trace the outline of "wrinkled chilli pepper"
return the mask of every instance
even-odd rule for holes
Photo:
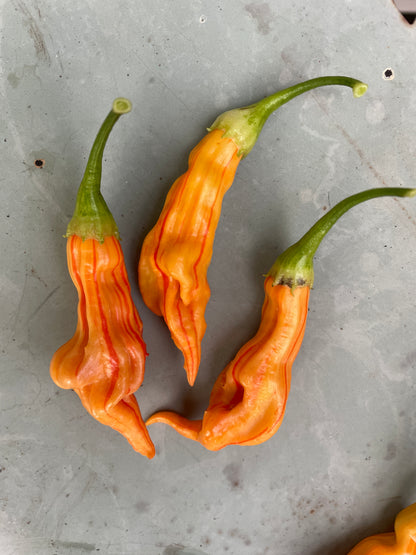
[[[193,385],[199,368],[201,353],[201,343],[206,327],[204,315],[206,306],[210,296],[210,290],[207,280],[207,271],[212,255],[214,237],[220,214],[223,197],[231,185],[240,160],[248,154],[253,147],[268,116],[278,108],[296,96],[315,88],[327,85],[343,85],[351,87],[356,98],[365,93],[367,85],[352,78],[340,76],[329,76],[310,80],[279,92],[247,107],[227,111],[218,117],[209,129],[208,133],[190,154],[188,170],[175,181],[168,194],[159,219],[145,239],[141,252],[138,269],[140,290],[147,306],[155,313],[163,317],[171,333],[173,340],[184,356],[184,365],[189,383]]]
[[[416,503],[402,510],[396,517],[394,525],[394,532],[375,535],[366,538],[359,543],[350,551],[348,555],[416,555]]]
[[[69,271],[78,293],[78,322],[74,336],[56,352],[51,361],[50,371],[53,381],[61,388],[74,390],[79,396],[86,410],[100,422],[113,428],[125,436],[135,450],[150,458],[154,456],[154,447],[144,423],[134,393],[143,382],[146,349],[142,336],[142,322],[132,300],[124,259],[119,240],[118,228],[100,191],[103,150],[110,132],[120,115],[130,111],[131,105],[127,99],[119,98],[114,101],[113,106],[97,135],[90,154],[83,179],[78,192],[75,211],[67,229],[67,256]]]
[[[259,329],[254,337],[246,343],[219,376],[212,390],[208,408],[205,412],[202,420],[190,420],[173,412],[165,411],[154,413],[145,424],[160,422],[168,424],[185,437],[198,441],[208,449],[216,451],[230,444],[253,445],[262,443],[271,437],[282,423],[291,381],[291,368],[302,342],[307,316],[309,295],[313,282],[313,257],[322,239],[342,214],[354,206],[369,199],[382,196],[416,196],[416,189],[379,188],[361,192],[345,199],[335,206],[326,214],[296,243],[279,256],[266,277],[264,284],[265,296]]]

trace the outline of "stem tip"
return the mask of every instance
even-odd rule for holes
[[[356,98],[358,98],[364,95],[368,88],[368,85],[362,82],[357,82],[353,87],[353,96]]]
[[[113,103],[112,110],[114,113],[119,114],[124,114],[130,112],[132,108],[132,103],[127,99],[122,97],[118,97],[120,98],[115,99]]]

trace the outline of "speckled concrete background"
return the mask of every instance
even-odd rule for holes
[[[375,199],[346,215],[322,244],[315,261],[316,278],[305,339],[293,369],[292,387],[284,423],[272,440],[255,448],[230,447],[214,454],[159,424],[149,429],[158,451],[152,462],[133,452],[123,437],[90,419],[74,393],[56,389],[47,369],[54,350],[72,336],[76,320],[76,293],[66,271],[64,234],[93,139],[115,96],[129,96],[135,109],[114,128],[105,154],[103,192],[120,228],[128,267],[149,353],[145,381],[137,396],[144,416],[167,406],[193,417],[201,417],[217,374],[257,328],[263,296],[262,277],[281,250],[299,238],[330,205],[354,192],[379,185],[415,187],[416,166],[415,147],[416,109],[415,64],[416,29],[405,22],[390,0],[344,0],[328,7],[320,0],[283,2],[249,1],[76,0],[13,0],[1,2],[1,143],[2,151],[0,236],[2,241],[1,289],[0,458],[0,552],[4,555],[104,554],[183,555],[187,554],[286,555],[343,555],[365,535],[391,529],[395,513],[416,499],[416,353],[415,338],[416,200]],[[270,118],[253,152],[241,163],[233,186],[225,198],[209,274],[212,296],[207,313],[208,328],[203,343],[203,360],[195,389],[187,387],[181,357],[162,322],[143,305],[135,286],[138,247],[159,213],[170,184],[186,167],[187,155],[220,111],[249,103],[296,82],[324,74],[347,74],[369,83],[368,93],[357,101],[346,88],[324,88],[295,99]],[[383,79],[385,68],[394,70],[394,80]],[[46,162],[41,170],[33,164],[38,157]]]

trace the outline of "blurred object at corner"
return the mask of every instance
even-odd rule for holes
[[[396,6],[406,20],[411,24],[413,24],[416,18],[416,0],[393,0]]]

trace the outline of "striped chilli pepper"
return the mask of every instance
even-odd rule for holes
[[[139,285],[145,303],[155,313],[163,317],[170,331],[173,340],[184,356],[184,364],[189,384],[194,384],[200,364],[201,354],[201,343],[206,328],[205,311],[210,295],[210,290],[207,279],[207,271],[212,257],[214,237],[220,215],[223,198],[232,183],[239,163],[252,149],[269,115],[279,107],[298,95],[315,88],[327,85],[344,85],[352,88],[354,96],[358,97],[365,93],[367,86],[361,82],[345,76],[328,76],[309,80],[276,93],[250,106],[227,111],[218,117],[209,129],[208,133],[192,151],[189,157],[188,170],[174,182],[168,194],[158,221],[146,237],[141,250],[138,269]]]
[[[131,105],[127,99],[119,98],[114,101],[112,110],[105,120],[95,140],[78,193],[75,211],[67,230],[67,256],[69,272],[78,293],[78,322],[74,336],[55,353],[51,362],[50,371],[53,381],[61,388],[75,390],[85,408],[94,418],[124,435],[134,449],[150,459],[154,456],[155,450],[145,425],[134,393],[143,382],[146,350],[142,335],[142,322],[133,303],[117,226],[100,192],[103,151],[110,132],[120,115],[130,111]]]

